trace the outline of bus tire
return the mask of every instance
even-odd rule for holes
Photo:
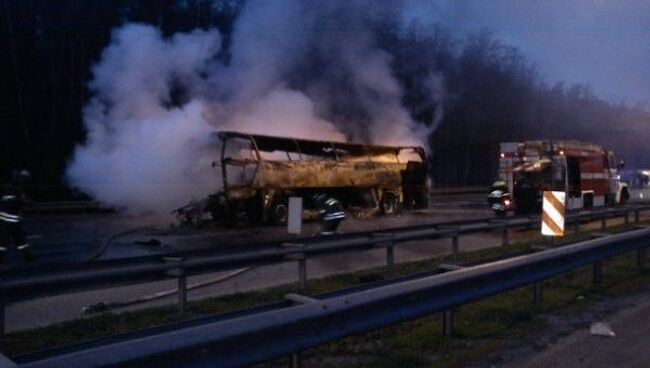
[[[271,207],[270,218],[272,224],[278,226],[282,226],[287,224],[288,212],[288,207],[286,203],[281,201],[274,202]]]
[[[219,193],[211,198],[210,207],[210,215],[214,221],[224,223],[228,223],[229,219],[229,215],[227,199],[223,193]]]
[[[400,210],[400,206],[398,198],[392,193],[384,193],[383,197],[380,204],[381,208],[382,214],[387,215],[391,215],[398,214]]]

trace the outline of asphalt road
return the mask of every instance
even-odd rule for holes
[[[6,328],[10,331],[37,327],[83,317],[82,308],[101,302],[120,304],[176,289],[176,281],[172,279],[153,283],[42,298],[9,305],[6,310]],[[250,229],[230,229],[210,228],[194,231],[164,227],[158,222],[158,229],[132,233],[115,239],[109,246],[103,257],[116,258],[140,254],[144,252],[165,252],[171,249],[195,249],[291,238],[282,227],[259,227]],[[105,215],[97,217],[87,217],[43,218],[30,222],[29,231],[33,234],[39,231],[38,243],[34,245],[36,253],[42,257],[58,253],[62,254],[69,253],[68,261],[77,261],[80,253],[87,257],[112,235],[122,233],[130,229],[151,224],[150,218],[140,221],[115,215]],[[211,285],[198,288],[189,292],[189,299],[193,300],[245,291],[256,290],[293,282],[297,280],[297,265],[294,261],[280,264],[250,269],[219,283],[222,278],[229,276],[229,272],[214,273],[188,278],[188,286],[206,282]],[[385,229],[391,227],[477,218],[490,216],[490,211],[481,205],[470,208],[449,202],[446,206],[408,213],[395,217],[376,217],[363,220],[353,219],[346,220],[341,227],[342,232]],[[309,259],[307,264],[309,277],[316,278],[343,272],[348,272],[385,264],[385,251],[380,249],[340,254]],[[450,239],[408,242],[395,250],[395,262],[422,259],[449,252],[451,247]],[[462,250],[469,250],[500,245],[501,239],[500,232],[461,236],[460,245]],[[172,294],[168,296],[115,309],[116,312],[139,309],[152,306],[174,304],[177,296]],[[311,223],[305,226],[303,234],[314,233],[319,225]],[[135,244],[136,241],[145,241],[155,239],[154,245]]]
[[[266,226],[227,228],[211,225],[200,228],[187,228],[176,226],[174,217],[136,217],[111,213],[102,214],[29,217],[25,225],[34,252],[39,259],[39,263],[53,263],[82,262],[101,252],[101,258],[108,259],[163,253],[175,250],[184,250],[236,246],[261,242],[290,240],[296,236],[286,234],[286,228]],[[373,217],[365,219],[354,219],[349,216],[339,228],[340,232],[351,232],[382,229],[389,227],[413,225],[438,221],[462,220],[491,215],[487,208],[483,194],[456,194],[452,195],[437,195],[432,198],[432,204],[429,209],[412,212],[405,212],[404,216],[392,217]],[[315,221],[303,224],[302,236],[313,234],[318,231],[318,225]],[[11,261],[21,262],[15,253]]]
[[[593,318],[593,322],[603,321],[609,324],[612,330],[616,335],[612,337],[597,336],[590,334],[589,323],[553,343],[541,352],[525,354],[503,364],[502,367],[509,368],[527,367],[532,368],[569,368],[578,367],[601,368],[623,367],[628,368],[644,368],[650,366],[650,290],[640,294],[616,300],[609,300],[602,303],[612,306],[621,305],[621,309],[602,318]]]

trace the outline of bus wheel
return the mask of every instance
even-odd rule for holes
[[[395,214],[399,212],[399,201],[395,195],[391,193],[385,193],[382,199],[381,204],[381,210],[384,215],[390,215]]]
[[[210,208],[210,213],[213,220],[219,222],[228,223],[229,219],[229,214],[227,208],[227,199],[223,193],[217,194],[219,195],[211,196],[211,200],[209,204]]]
[[[273,225],[279,226],[282,225],[286,225],[288,216],[288,208],[286,204],[282,202],[275,202],[271,208],[270,219]]]
[[[262,215],[261,211],[257,205],[256,207],[254,203],[249,203],[249,204],[246,210],[246,213],[249,224],[254,225],[258,225],[262,223]]]

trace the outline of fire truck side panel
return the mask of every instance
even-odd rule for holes
[[[538,179],[544,181],[539,190],[559,190],[568,192],[567,207],[572,208],[580,208],[594,206],[601,206],[614,202],[618,203],[621,199],[625,185],[619,181],[612,153],[595,144],[575,141],[529,141],[501,143],[499,173],[506,182],[511,193],[515,192],[517,177],[529,172],[539,172]],[[550,167],[550,174],[543,174],[546,167]]]

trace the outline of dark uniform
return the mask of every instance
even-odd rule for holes
[[[319,195],[314,198],[319,209],[319,214],[321,221],[321,228],[319,234],[324,235],[330,235],[335,233],[340,223],[345,217],[345,212],[341,203],[336,199],[332,197],[328,198],[324,195]]]
[[[529,214],[541,210],[539,203],[539,188],[532,182],[530,178],[522,177],[518,181],[514,191],[514,196],[516,207],[516,212],[519,214]]]
[[[6,184],[1,188],[0,199],[0,263],[4,261],[8,251],[11,247],[15,247],[22,255],[27,262],[33,259],[22,225],[22,214],[25,201],[25,197],[22,190],[18,185],[10,184]]]

